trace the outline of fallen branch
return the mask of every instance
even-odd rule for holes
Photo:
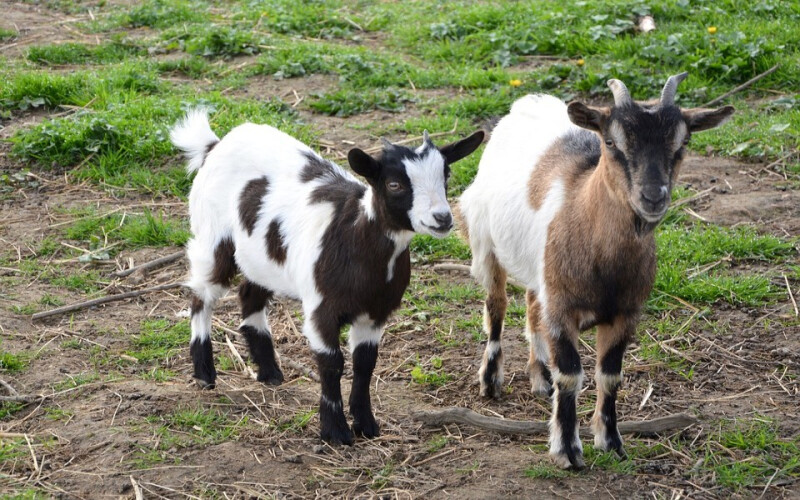
[[[714,105],[720,102],[726,98],[745,89],[760,80],[777,70],[780,64],[777,64],[772,67],[764,72],[760,74],[720,96],[702,105],[701,107],[709,107]]]
[[[0,402],[22,402],[29,403],[41,400],[44,396],[24,395],[20,395],[16,395],[8,396],[0,396]]]
[[[155,286],[139,290],[103,297],[61,307],[47,311],[36,313],[31,316],[33,321],[49,317],[83,309],[107,303],[136,297],[153,292],[174,289],[182,286],[182,283],[170,283]]]
[[[506,434],[523,434],[527,435],[546,434],[550,431],[548,422],[508,420],[481,415],[467,408],[451,407],[437,411],[431,411],[413,412],[411,417],[427,426],[440,426],[448,424],[465,424],[484,430]],[[637,434],[644,435],[661,433],[667,431],[686,428],[698,421],[694,418],[682,413],[654,419],[636,422],[619,422],[618,427],[620,434]],[[585,426],[580,428],[580,436],[587,437],[592,435],[591,430]]]
[[[125,270],[117,271],[111,274],[111,277],[125,277],[138,271],[145,271],[163,266],[179,259],[185,255],[185,251],[182,250],[171,254],[137,266],[135,266]]]
[[[433,266],[433,271],[452,271],[463,272],[469,274],[470,272],[470,267],[466,265],[459,264],[445,263],[437,264]],[[522,283],[513,278],[509,277],[507,279],[507,283],[524,290],[528,288]]]

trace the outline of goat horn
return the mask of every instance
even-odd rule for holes
[[[384,137],[381,137],[381,142],[385,150],[386,149],[390,149],[394,147],[394,143],[393,145],[389,140]]]
[[[678,84],[684,80],[688,75],[688,71],[669,77],[662,91],[660,100],[661,106],[666,106],[673,105]]]
[[[610,79],[607,83],[611,90],[614,96],[616,106],[622,106],[632,102],[632,99],[628,90],[625,84],[621,81],[617,79]]]
[[[427,130],[424,130],[423,133],[423,145],[431,145],[432,143],[429,134]]]

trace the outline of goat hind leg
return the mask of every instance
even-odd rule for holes
[[[485,266],[484,286],[487,290],[487,296],[484,309],[484,326],[488,339],[478,374],[481,390],[481,395],[485,397],[500,398],[504,381],[503,354],[501,344],[501,335],[508,301],[506,291],[507,274],[493,254],[489,254],[486,259]]]
[[[258,367],[258,373],[257,380],[269,385],[280,385],[285,379],[277,360],[272,337],[267,320],[267,305],[272,296],[270,291],[245,279],[240,286],[239,293],[242,309],[242,316],[243,320],[240,326],[240,331],[247,341],[251,357]]]
[[[528,290],[526,294],[526,336],[529,341],[530,354],[526,370],[529,376],[533,393],[544,396],[551,396],[553,392],[552,375],[548,365],[549,361],[549,350],[544,331],[540,322],[540,304],[536,299],[535,292]]]

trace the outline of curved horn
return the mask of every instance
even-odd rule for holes
[[[429,134],[427,130],[424,130],[423,133],[423,143],[428,144],[432,143],[431,142],[431,140]]]
[[[381,142],[384,148],[385,149],[389,149],[394,148],[394,144],[392,144],[389,140],[384,137],[381,137]]]
[[[617,79],[610,79],[607,83],[611,90],[614,96],[616,106],[622,106],[631,103],[632,99],[628,90],[625,84],[621,81]]]
[[[661,106],[666,106],[673,105],[678,84],[684,80],[688,76],[688,72],[684,72],[679,74],[669,77],[662,91],[660,100]]]

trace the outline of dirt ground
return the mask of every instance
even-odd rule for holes
[[[767,308],[737,309],[722,304],[687,328],[685,358],[694,366],[694,377],[687,381],[664,363],[643,361],[635,345],[626,356],[618,409],[620,420],[637,421],[683,412],[696,416],[698,423],[668,436],[627,438],[638,446],[665,445],[665,453],[636,462],[638,473],[628,474],[589,464],[588,470],[564,477],[528,478],[524,470],[547,461],[544,436],[506,436],[459,424],[429,429],[413,419],[412,412],[457,406],[508,419],[547,421],[550,402],[532,395],[524,369],[528,354],[520,328],[509,327],[503,339],[508,393],[500,402],[479,399],[476,374],[483,347],[472,339],[474,331],[454,331],[455,345],[442,345],[434,333],[453,329],[458,317],[481,314],[481,301],[461,302],[440,316],[395,317],[383,340],[372,390],[375,415],[382,426],[382,437],[371,441],[359,440],[351,447],[330,447],[318,441],[318,416],[297,430],[282,424],[317,407],[320,387],[287,361],[311,367],[310,351],[297,331],[301,326],[296,302],[278,300],[270,317],[278,351],[284,358],[285,383],[277,387],[263,386],[238,369],[220,371],[217,389],[200,392],[192,381],[188,345],[160,365],[178,374],[164,383],[144,379],[156,364],[132,362],[126,353],[143,320],[163,318],[174,323],[185,317],[188,301],[185,291],[173,289],[35,322],[11,311],[53,292],[71,304],[85,299],[82,293],[56,288],[37,279],[18,279],[13,266],[0,269],[0,328],[3,350],[32,356],[27,370],[3,378],[20,393],[47,396],[0,421],[0,440],[30,439],[29,452],[0,467],[0,494],[35,489],[58,498],[199,498],[409,497],[414,498],[719,498],[732,496],[709,474],[693,474],[700,464],[672,444],[676,441],[701,446],[716,429],[717,421],[764,416],[779,421],[781,437],[796,437],[800,431],[798,403],[800,338],[796,327],[783,327],[780,320],[796,315],[789,294]],[[800,232],[800,197],[776,169],[719,158],[689,157],[679,181],[699,194],[682,207],[692,215],[721,225],[754,224],[762,231],[786,237]],[[19,261],[33,256],[42,238],[59,235],[59,227],[71,221],[62,209],[94,206],[98,212],[138,213],[147,208],[178,216],[186,214],[184,203],[75,183],[66,175],[33,171],[0,200],[0,239],[3,255]],[[238,437],[211,444],[197,439],[164,450],[151,418],[195,407],[217,410],[240,422]],[[25,28],[7,56],[42,38],[66,33],[57,15],[30,5],[4,3],[4,17]],[[178,247],[124,252],[113,260],[88,264],[66,259],[59,251],[45,258],[48,265],[72,271],[91,267],[104,275],[175,252]],[[345,139],[377,143],[375,136],[345,130],[343,120],[312,115],[299,106],[300,113],[322,132],[321,149],[336,158],[336,150],[346,150]],[[184,259],[149,273],[110,280],[107,295],[181,280],[187,271]],[[233,293],[216,310],[214,352],[230,355],[226,335],[244,358],[247,352],[241,338],[221,328],[236,329],[240,317]],[[436,389],[410,382],[415,358],[439,356],[454,380]],[[301,96],[336,83],[317,77],[302,80],[266,81],[247,91]],[[800,485],[791,481],[774,481],[732,494],[738,497],[799,498]],[[584,426],[592,414],[586,397],[594,391],[594,356],[589,343],[580,350],[587,378],[578,413]],[[455,284],[470,283],[468,275],[434,270],[432,265],[416,265],[411,281],[434,280]],[[0,139],[8,138],[19,126],[42,118],[25,113],[3,124]],[[8,157],[8,142],[0,142],[0,173],[18,173],[22,167]],[[54,390],[55,383],[88,374],[96,378],[77,386]],[[375,112],[349,119],[369,123],[393,117],[389,113]],[[158,459],[143,467],[138,459],[154,449]],[[343,379],[344,398],[349,396],[350,372]]]

